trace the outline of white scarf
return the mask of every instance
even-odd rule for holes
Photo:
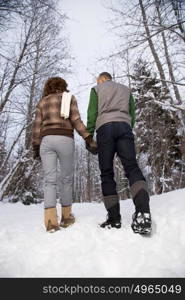
[[[61,117],[65,117],[63,118],[65,119],[69,118],[70,111],[70,107],[72,95],[68,92],[63,92],[61,104]]]

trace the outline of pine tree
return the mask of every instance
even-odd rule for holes
[[[184,179],[185,175],[182,158],[181,143],[183,129],[178,107],[175,107],[170,104],[170,100],[171,96],[165,93],[160,81],[156,79],[156,74],[152,73],[147,62],[140,60],[135,66],[132,78],[133,92],[136,98],[136,104],[137,108],[136,113],[136,126],[135,130],[136,134],[136,148],[137,150],[139,163],[148,182],[151,194],[158,194],[176,189],[184,187]]]

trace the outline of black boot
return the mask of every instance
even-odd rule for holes
[[[134,232],[135,233],[146,234],[150,234],[152,230],[152,226],[151,215],[150,213],[135,212],[133,215],[133,219],[132,224],[131,226]]]
[[[100,225],[101,228],[109,228],[109,229],[113,228],[117,228],[117,229],[121,228],[121,219],[120,210],[120,206],[119,202],[114,206],[113,206],[107,210],[108,212],[108,216],[107,220]]]

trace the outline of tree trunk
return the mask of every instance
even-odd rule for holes
[[[1,173],[5,167],[8,162],[9,159],[11,154],[12,154],[12,152],[20,137],[25,128],[25,126],[23,126],[20,131],[17,137],[12,144],[12,145],[6,157],[1,166],[0,171],[0,175]]]
[[[165,93],[169,93],[169,90],[167,85],[166,80],[165,74],[163,69],[162,64],[157,53],[152,40],[150,30],[148,24],[147,18],[144,6],[142,0],[139,0],[139,4],[141,9],[142,14],[143,22],[147,37],[148,43],[155,61],[157,68],[159,72],[163,87],[164,87]],[[172,103],[172,98],[171,101]]]
[[[16,65],[13,73],[11,78],[9,86],[4,98],[0,104],[0,114],[1,114],[6,104],[9,100],[9,97],[16,86],[17,86],[16,81],[16,77],[19,70],[21,66],[21,63],[24,57],[25,53],[26,50],[28,45],[28,41],[30,37],[31,31],[32,31],[33,19],[32,22],[31,21],[30,26],[24,42],[21,52],[19,56],[18,61]]]
[[[166,39],[164,30],[161,33],[164,46],[165,55],[169,72],[170,79],[171,79],[174,91],[178,104],[181,104],[182,102],[182,100],[177,85],[175,85],[175,77],[173,72],[173,68],[169,53]],[[156,2],[157,15],[158,13],[159,24],[162,25],[162,23],[161,14],[159,8],[159,6]]]
[[[26,122],[27,124],[26,128],[25,141],[25,148],[28,149],[30,148],[31,142],[31,132],[32,126],[33,110],[35,91],[36,79],[38,70],[39,58],[39,44],[36,45],[37,48],[35,61],[34,66],[33,75],[30,89],[29,104],[28,102],[27,118]]]

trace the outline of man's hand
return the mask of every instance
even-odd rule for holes
[[[90,134],[85,140],[86,144],[86,148],[91,154],[96,155],[98,154],[98,149],[96,141],[94,141],[92,136]]]
[[[41,160],[41,158],[39,154],[38,153],[34,153],[33,156],[34,160],[42,161]]]

